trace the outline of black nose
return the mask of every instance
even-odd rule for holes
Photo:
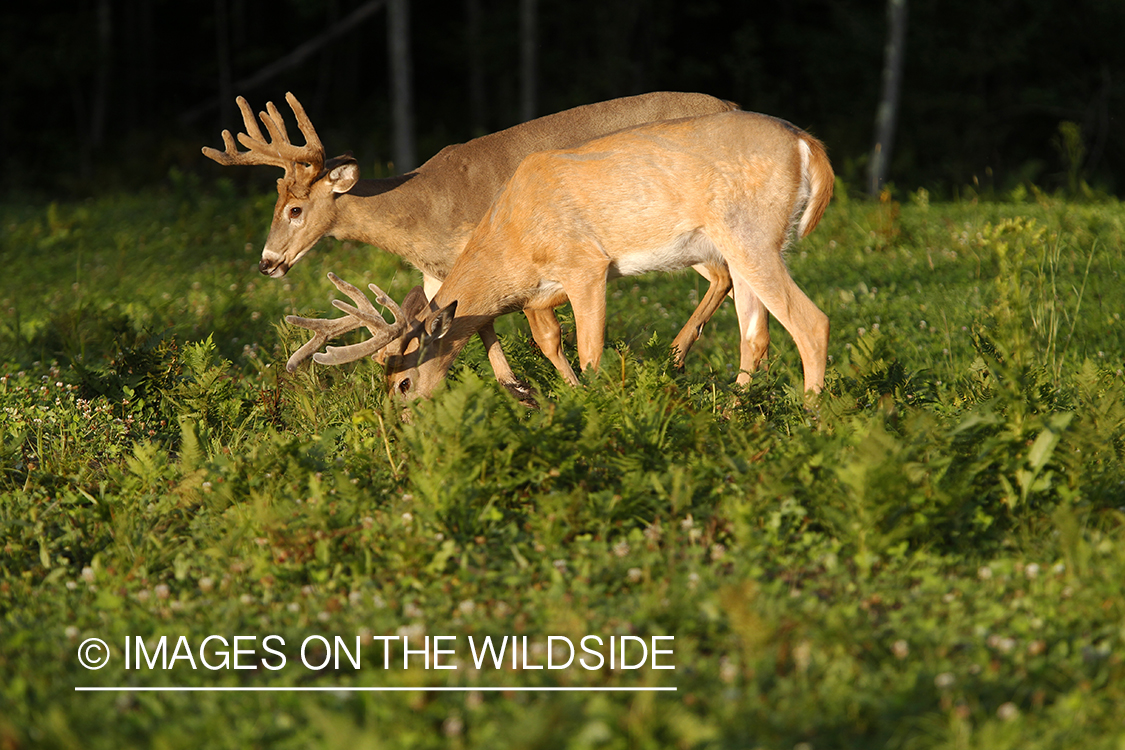
[[[266,259],[262,259],[259,264],[259,272],[265,275],[272,275],[279,270],[282,272],[278,275],[283,275],[288,271],[288,267],[283,261],[275,262]]]

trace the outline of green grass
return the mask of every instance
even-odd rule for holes
[[[399,300],[418,278],[395,258],[368,248],[326,241],[281,281],[258,277],[255,266],[273,200],[183,184],[165,194],[112,197],[84,204],[0,208],[5,273],[0,280],[0,747],[115,747],[1002,748],[1121,748],[1125,694],[1125,475],[1124,280],[1125,211],[1118,202],[1078,204],[1036,194],[1036,202],[930,204],[921,191],[903,204],[836,201],[818,230],[789,254],[793,276],[832,320],[828,388],[813,411],[804,406],[796,347],[776,324],[769,368],[744,389],[733,387],[737,334],[732,305],[723,305],[681,372],[670,369],[667,347],[704,289],[691,274],[620,281],[611,290],[604,366],[578,389],[567,388],[529,342],[524,322],[511,315],[499,326],[511,360],[539,389],[541,410],[524,409],[494,385],[479,343],[469,347],[448,386],[402,421],[374,363],[284,373],[283,362],[304,334],[280,323],[286,313],[326,313],[334,296],[327,270],[358,285],[374,280]],[[674,636],[673,669],[474,670],[467,638],[528,636],[530,664],[544,663],[547,636]],[[267,634],[283,637],[284,669],[214,670],[180,659],[169,669],[125,669],[120,649],[127,637],[197,646],[208,636],[256,636],[256,665]],[[417,692],[77,693],[74,686],[676,687],[676,693]],[[455,636],[457,670],[383,669],[382,636]],[[301,666],[300,643],[315,634],[364,644],[362,668]],[[79,666],[78,645],[96,636],[115,652],[102,671]]]

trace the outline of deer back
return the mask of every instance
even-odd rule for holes
[[[802,186],[806,158],[827,166],[821,143],[783,120],[748,112],[731,112],[642,125],[589,141],[573,148],[538,152],[526,158],[472,236],[437,302],[457,300],[476,313],[475,299],[507,300],[506,307],[539,305],[527,293],[544,288],[539,280],[557,278],[572,266],[607,260],[609,278],[677,269],[714,259],[714,244],[700,241],[695,233],[737,222],[782,239],[805,214],[808,200],[814,192],[818,199],[800,228],[806,234],[816,224],[832,191]],[[802,155],[801,141],[808,143],[808,158]],[[801,216],[791,216],[795,206],[801,209]],[[544,305],[556,301],[547,294]]]

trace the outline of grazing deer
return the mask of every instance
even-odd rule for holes
[[[286,170],[278,185],[278,199],[258,270],[274,279],[283,276],[325,235],[370,244],[403,257],[422,272],[426,294],[432,297],[464,248],[472,232],[524,157],[536,151],[566,147],[640,123],[733,110],[738,106],[703,94],[659,92],[587,105],[537,119],[442,150],[413,173],[386,179],[359,179],[358,163],[350,154],[328,159],[319,137],[300,103],[290,92],[286,96],[306,145],[291,144],[283,118],[271,101],[260,115],[270,138],[264,137],[244,97],[236,98],[247,130],[236,138],[248,151],[240,151],[230,131],[223,131],[224,151],[203,147],[203,154],[222,165],[274,165]],[[711,282],[709,293],[675,340],[678,362],[698,337],[702,327],[727,293],[732,282],[724,269],[699,269]],[[497,378],[508,387],[521,390],[498,343],[491,323],[479,330]],[[550,309],[528,309],[527,314],[533,329],[550,340],[561,337],[557,320]],[[350,318],[324,330],[322,342],[360,326]],[[295,368],[300,359],[290,359],[289,368]]]
[[[817,225],[832,195],[834,175],[821,142],[785,121],[759,114],[737,111],[637,126],[567,149],[534,153],[524,160],[478,227],[431,303],[417,287],[399,308],[372,284],[379,302],[391,310],[396,322],[387,325],[359,290],[329,276],[359,307],[333,302],[356,325],[368,326],[373,338],[355,345],[329,348],[313,357],[323,364],[339,364],[383,349],[391,389],[407,397],[430,395],[470,337],[502,314],[516,310],[549,310],[569,300],[573,308],[581,368],[598,368],[604,341],[607,279],[701,265],[713,271],[727,267],[757,313],[741,324],[742,339],[759,359],[768,345],[767,312],[775,316],[794,338],[803,363],[805,391],[821,391],[827,359],[828,319],[791,280],[782,253],[792,236],[804,237]],[[532,326],[538,345],[572,385],[578,381],[562,354],[560,342]],[[306,356],[330,322],[289,317],[290,322],[319,332],[299,354]]]

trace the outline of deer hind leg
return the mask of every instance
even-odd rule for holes
[[[770,339],[768,326],[769,314],[767,308],[751,289],[750,285],[737,274],[733,273],[733,291],[740,332],[740,370],[736,381],[740,386],[750,383],[751,374],[757,370],[768,356]]]
[[[710,285],[705,295],[685,325],[680,331],[673,342],[672,347],[674,351],[674,366],[682,369],[686,354],[695,342],[700,338],[703,328],[721,305],[732,286],[732,277],[726,264],[708,263],[695,265],[693,268],[709,281]]]
[[[804,293],[791,278],[780,254],[784,232],[778,231],[772,236],[760,227],[742,229],[734,234],[721,229],[716,231],[717,237],[712,237],[727,260],[736,279],[745,282],[750,291],[793,337],[802,360],[805,391],[822,391],[827,361],[827,349],[829,330],[829,319]],[[761,338],[753,339],[747,330],[743,330],[743,339],[761,342]],[[756,325],[765,325],[765,316],[759,316],[762,321]]]
[[[573,386],[577,386],[579,382],[563,351],[561,327],[553,310],[525,309],[524,312],[529,322],[534,340],[548,359],[556,368],[565,381]]]

